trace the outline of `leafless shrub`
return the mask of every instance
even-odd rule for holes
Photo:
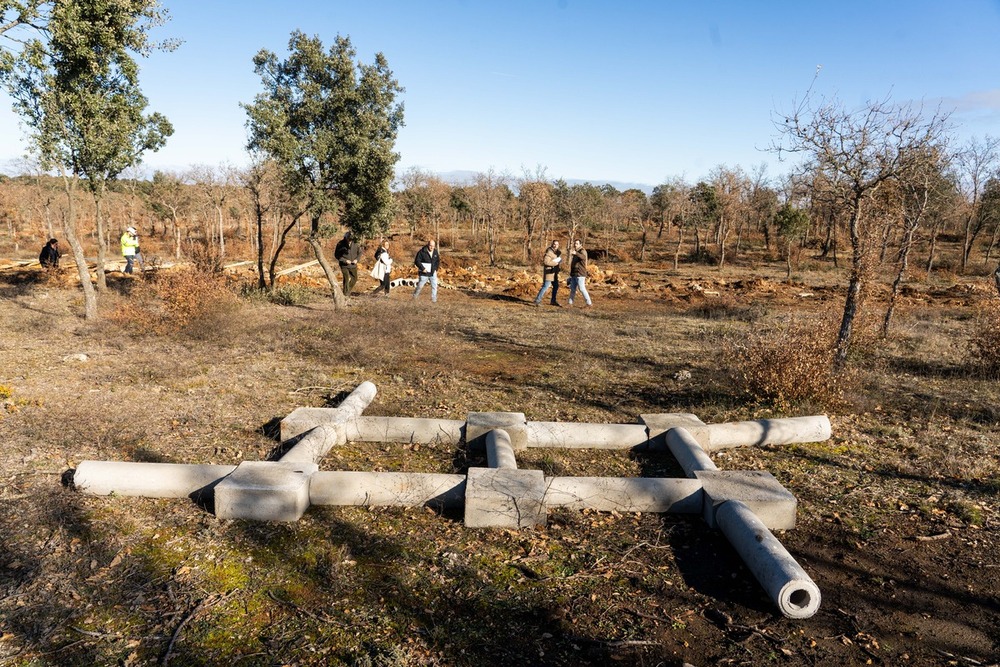
[[[164,334],[178,331],[209,328],[236,305],[236,297],[227,286],[225,279],[220,273],[183,272],[156,273],[149,278],[137,283],[128,296],[110,315],[111,320],[139,334]]]
[[[805,401],[812,401],[825,406],[841,402],[851,378],[849,371],[836,371],[834,363],[835,340],[834,331],[828,322],[820,321],[794,321],[783,327],[760,328],[727,337],[723,345],[723,357],[735,386],[740,392],[756,400],[769,403],[780,409]]]
[[[995,379],[1000,378],[1000,300],[993,299],[980,307],[975,318],[975,326],[967,341],[968,356],[970,365],[985,377]]]

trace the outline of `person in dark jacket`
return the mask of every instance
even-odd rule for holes
[[[46,269],[53,269],[58,268],[60,253],[57,239],[51,238],[43,247],[39,256],[39,261],[42,267]]]
[[[440,256],[434,239],[429,239],[426,244],[417,252],[414,262],[419,274],[418,282],[412,298],[417,299],[424,285],[430,282],[431,288],[431,302],[437,302],[437,289],[438,285],[437,274],[440,262]]]
[[[585,285],[588,267],[588,256],[581,240],[578,239],[574,241],[571,262],[569,284],[570,291],[568,301],[569,306],[573,305],[575,293],[579,290],[585,301],[587,307],[592,307],[592,302]]]
[[[552,288],[551,305],[556,306],[560,306],[557,300],[557,296],[559,285],[559,272],[562,259],[558,240],[553,240],[550,246],[546,251],[543,260],[543,284],[534,301],[534,306],[540,306],[543,299],[550,287]]]
[[[343,291],[345,296],[350,296],[357,279],[357,265],[361,252],[360,244],[353,237],[352,232],[348,230],[341,241],[337,245],[335,249],[334,255],[338,262],[342,273],[343,281]]]

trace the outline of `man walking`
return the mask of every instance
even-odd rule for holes
[[[343,291],[345,296],[350,296],[357,279],[357,264],[361,251],[361,247],[354,239],[351,231],[348,230],[341,241],[337,245],[335,249],[334,256],[338,261],[342,274],[343,284]]]
[[[558,307],[562,305],[557,302],[557,295],[559,287],[559,271],[562,258],[558,240],[553,240],[550,246],[546,251],[543,260],[543,284],[534,301],[534,306],[540,306],[543,299],[550,287],[552,288],[551,305]]]
[[[434,239],[429,239],[426,244],[418,252],[415,257],[414,263],[418,271],[418,283],[413,295],[414,301],[418,298],[423,286],[430,281],[431,289],[431,299],[432,303],[436,303],[437,297],[437,289],[438,285],[437,274],[440,262],[440,256]]]

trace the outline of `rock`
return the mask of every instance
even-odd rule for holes
[[[89,357],[86,354],[80,353],[65,356],[62,360],[64,363],[77,362],[85,362],[89,361]]]

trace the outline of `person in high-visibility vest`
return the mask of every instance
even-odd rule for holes
[[[126,261],[125,274],[133,274],[133,264],[139,246],[139,242],[136,229],[130,226],[121,237],[121,252]]]

